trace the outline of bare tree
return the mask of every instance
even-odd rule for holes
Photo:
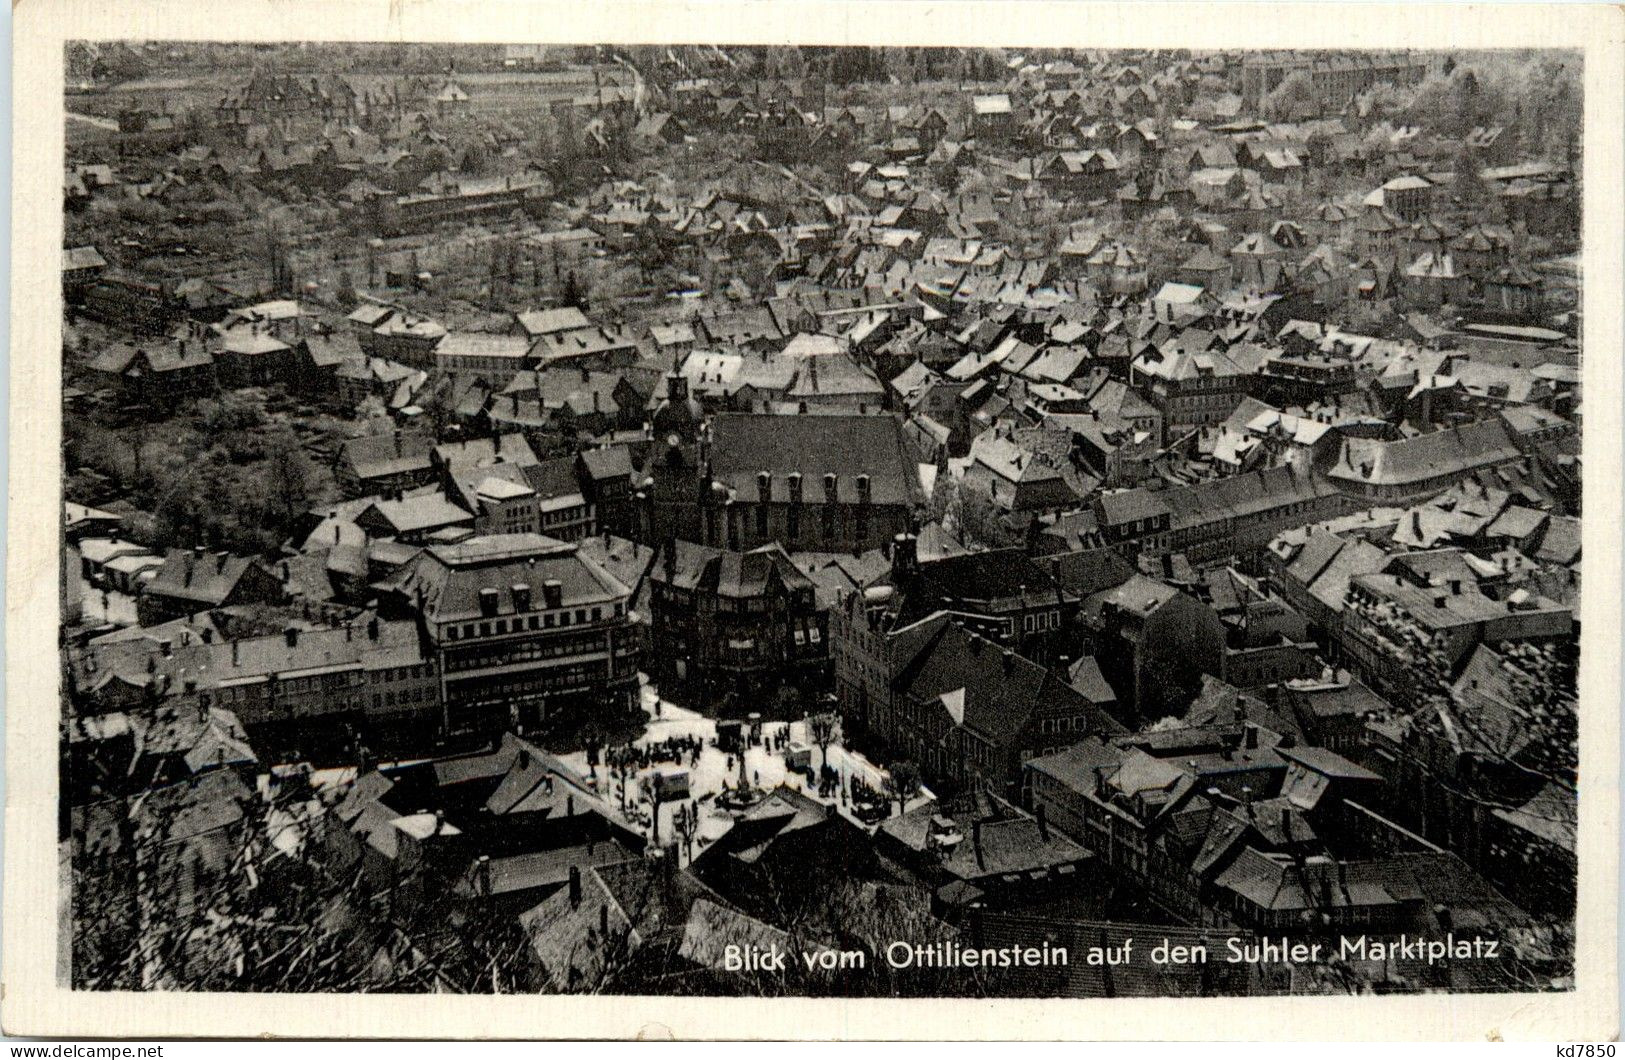
[[[904,760],[893,763],[888,769],[884,781],[884,789],[889,798],[897,801],[899,814],[906,812],[907,802],[917,794],[920,788],[921,780],[919,769],[911,761]]]
[[[808,720],[808,731],[811,738],[821,750],[821,765],[828,767],[828,748],[835,739],[840,727],[840,719],[834,712],[826,711],[811,716]]]

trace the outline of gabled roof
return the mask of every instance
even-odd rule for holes
[[[850,504],[858,500],[858,475],[868,475],[870,502],[876,504],[912,504],[920,494],[917,460],[899,420],[889,415],[782,416],[757,414],[722,414],[711,423],[711,453],[713,478],[741,498],[755,498],[759,472],[770,474],[774,498],[789,496],[786,475],[800,473],[804,498],[813,503],[823,500],[825,474],[836,474],[837,499]]]
[[[146,593],[187,600],[204,605],[217,606],[226,602],[236,590],[239,582],[253,569],[263,570],[256,559],[249,557],[235,556],[225,552],[197,554],[187,549],[172,549],[167,552],[163,566],[146,586]]]
[[[1457,427],[1392,441],[1378,439],[1346,437],[1335,465],[1327,472],[1330,477],[1350,482],[1402,486],[1518,459],[1522,453],[1504,420],[1497,417]]]

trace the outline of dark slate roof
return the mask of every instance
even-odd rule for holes
[[[1506,422],[1498,417],[1396,441],[1346,437],[1336,464],[1327,472],[1333,478],[1383,485],[1405,485],[1452,474],[1463,474],[1474,469],[1519,458],[1522,453]]]
[[[696,589],[730,598],[750,598],[765,595],[775,580],[790,590],[810,589],[813,583],[796,565],[780,545],[774,543],[743,553],[724,550],[685,541],[675,541],[672,545],[675,554],[663,553],[652,566],[650,574],[653,580],[688,589]]]
[[[258,561],[248,557],[235,556],[225,552],[197,554],[186,549],[170,549],[167,554],[163,565],[146,587],[148,593],[210,605],[220,605],[229,598],[242,578]]]
[[[432,439],[424,434],[398,433],[370,436],[347,440],[341,448],[342,458],[354,471],[359,478],[365,479],[429,468],[431,461]]]
[[[580,554],[575,546],[534,534],[483,535],[455,545],[439,545],[424,549],[384,586],[412,601],[420,590],[423,595],[423,612],[431,623],[480,617],[480,589],[494,589],[498,594],[498,617],[516,613],[511,591],[514,584],[530,587],[532,607],[540,607],[542,588],[547,581],[559,581],[565,608],[625,601],[631,591],[601,567]]]
[[[1027,724],[1035,709],[1070,703],[1093,720],[1098,718],[1087,699],[1041,665],[1013,652],[1006,653],[999,646],[951,622],[943,624],[932,642],[899,671],[893,686],[918,701],[932,702],[947,694],[963,692],[961,724],[1000,744],[1016,736]]]
[[[1036,819],[1000,801],[987,798],[994,812],[985,814],[979,810],[953,815],[953,821],[965,838],[951,848],[941,863],[943,870],[963,880],[983,880],[1078,864],[1092,857],[1089,851],[1054,828],[1042,829]],[[933,820],[944,815],[944,808],[933,802],[881,823],[880,829],[890,838],[917,852],[926,849]],[[979,831],[980,843],[975,838]]]
[[[858,475],[869,475],[871,502],[878,505],[911,505],[920,495],[917,460],[899,419],[886,415],[783,416],[750,414],[719,415],[711,424],[712,476],[742,499],[754,500],[757,496],[757,474],[764,471],[773,476],[773,498],[788,498],[787,474],[800,473],[804,499],[809,503],[823,502],[825,474],[837,474],[837,501],[856,503]]]

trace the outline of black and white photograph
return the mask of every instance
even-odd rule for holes
[[[1581,48],[1271,48],[414,42],[68,38],[62,56],[60,348],[32,352],[61,389],[57,543],[56,907],[55,987],[77,993],[621,995],[673,998],[1122,1000],[1572,993],[1577,987],[1580,778],[1587,54]]]

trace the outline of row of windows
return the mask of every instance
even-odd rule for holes
[[[510,697],[528,693],[583,689],[604,679],[607,671],[603,663],[588,663],[540,671],[533,671],[511,680],[498,679],[495,683],[482,682],[451,687],[447,697],[455,702],[468,703],[499,697]]]
[[[447,656],[445,666],[448,673],[564,657],[608,650],[604,637],[588,638],[550,639],[521,641],[484,651],[461,652]]]
[[[1088,731],[1085,715],[1074,715],[1069,717],[1049,718],[1043,718],[1040,722],[1040,732],[1044,734],[1076,732],[1084,732]]]
[[[427,686],[404,689],[399,692],[373,693],[372,700],[374,708],[393,707],[434,701],[436,697],[434,688]]]
[[[445,625],[444,629],[447,641],[506,634],[566,627],[603,621],[604,611],[600,606],[589,609],[577,609],[573,611],[549,612],[484,621]],[[625,610],[625,604],[617,603],[613,609],[614,617],[621,617]]]
[[[377,669],[371,672],[370,683],[375,684],[427,677],[432,675],[432,667],[426,663],[417,665]]]
[[[1022,619],[1022,627],[1025,632],[1037,632],[1060,628],[1060,614],[1058,610],[1024,615]]]
[[[582,521],[591,517],[590,506],[578,506],[541,513],[541,522],[542,526],[554,526]]]

